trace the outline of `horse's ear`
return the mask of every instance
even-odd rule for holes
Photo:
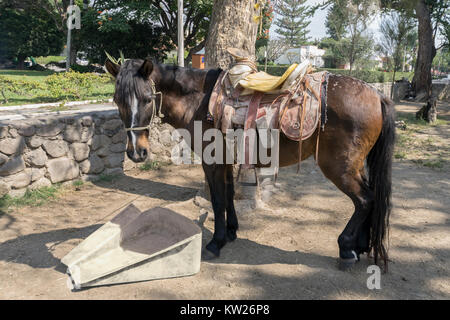
[[[105,66],[107,71],[115,78],[116,78],[117,74],[118,74],[120,69],[120,65],[117,64],[113,62],[108,58],[105,62]]]
[[[152,72],[153,70],[153,63],[151,60],[147,59],[145,59],[142,65],[139,70],[140,74],[145,78],[148,78]]]

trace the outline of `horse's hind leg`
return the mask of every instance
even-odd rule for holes
[[[358,260],[360,254],[369,250],[370,224],[370,216],[373,200],[373,195],[367,184],[363,170],[363,164],[358,161],[352,162],[348,162],[344,167],[333,165],[327,166],[322,164],[321,168],[324,174],[343,192],[352,200],[355,207],[354,213],[338,239],[339,251],[340,258],[339,265],[341,269],[346,269],[350,267]]]
[[[238,221],[234,205],[234,182],[233,169],[233,165],[226,165],[226,196],[227,200],[226,204],[227,220],[227,240],[234,241],[237,237]]]

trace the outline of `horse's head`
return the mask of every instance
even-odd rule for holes
[[[115,87],[114,102],[118,105],[120,116],[127,131],[128,140],[127,149],[127,154],[130,159],[135,162],[142,162],[147,158],[149,151],[149,132],[151,120],[155,115],[156,110],[155,106],[159,106],[161,97],[156,95],[155,88],[153,85],[152,75],[154,68],[154,63],[149,60],[132,59],[124,61],[121,66],[107,59],[105,66],[108,72],[116,79]]]

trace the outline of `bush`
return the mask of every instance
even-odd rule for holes
[[[380,83],[391,82],[393,74],[392,72],[377,71],[367,70],[352,70],[350,75],[350,70],[338,69],[322,69],[320,68],[316,71],[322,71],[327,70],[332,73],[337,74],[349,76],[356,78],[368,83]],[[404,77],[412,80],[413,73],[403,72],[396,72],[395,80],[400,80]]]
[[[81,73],[71,70],[69,72],[54,74],[46,78],[45,83],[47,87],[48,93],[52,98],[59,99],[63,98],[65,99],[69,99],[73,98],[80,99],[89,95],[96,84],[102,84],[110,82],[110,77],[105,74],[101,75],[90,73]]]
[[[377,71],[367,70],[353,70],[351,73],[352,77],[356,78],[368,83],[375,83],[392,82],[392,72]],[[289,67],[289,65],[281,65],[271,66],[267,65],[267,73],[273,75],[278,76],[282,76]],[[339,69],[323,68],[319,68],[315,71],[323,71],[327,70],[331,73],[336,74],[350,76],[350,71],[350,70]],[[403,72],[396,72],[395,80],[400,80],[404,77],[412,80],[413,73]],[[259,70],[264,72],[264,65],[259,65]]]
[[[12,79],[8,78],[4,76],[0,76],[0,92],[3,99],[3,103],[8,103],[7,93],[15,93],[21,95],[31,95],[32,92],[36,90],[41,90],[45,88],[43,84],[35,81],[20,80]]]

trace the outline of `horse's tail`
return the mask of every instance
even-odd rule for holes
[[[373,148],[371,150],[367,158],[367,162],[369,174],[369,185],[374,195],[374,201],[371,215],[370,229],[371,227],[370,243],[370,247],[373,251],[374,260],[376,265],[378,261],[378,257],[383,258],[385,269],[387,272],[387,264],[388,258],[385,244],[389,226],[389,220],[391,209],[391,175],[392,161],[395,139],[395,112],[393,102],[385,96],[381,97],[381,106],[383,119],[383,123],[381,133]]]

